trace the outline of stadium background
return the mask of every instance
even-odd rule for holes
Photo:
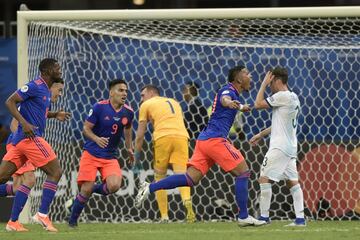
[[[296,82],[291,77],[289,85],[294,86],[293,90],[298,93],[303,104],[302,112],[313,113],[306,118],[301,116],[299,122],[301,129],[299,136],[302,149],[308,149],[309,158],[318,159],[317,151],[322,153],[321,158],[331,162],[333,158],[325,158],[336,149],[338,155],[337,159],[352,159],[349,153],[353,151],[359,143],[359,121],[357,108],[359,103],[352,99],[359,99],[359,72],[350,74],[344,69],[339,69],[343,66],[351,65],[360,54],[356,50],[353,58],[341,58],[332,51],[320,50],[324,58],[311,59],[313,53],[309,51],[299,51],[296,61],[303,61],[304,68],[296,71],[303,76],[308,76],[301,82]],[[31,9],[65,9],[106,8],[159,8],[214,7],[257,7],[280,6],[333,5],[357,5],[358,1],[301,1],[248,1],[244,1],[240,4],[236,1],[222,1],[221,5],[218,1],[145,1],[144,6],[136,6],[130,1],[107,1],[100,6],[98,1],[36,1],[25,1]],[[16,89],[16,38],[14,29],[15,11],[18,7],[20,1],[2,1],[0,9],[4,9],[2,29],[2,37],[0,41],[0,86],[1,104],[12,91]],[[218,79],[217,83],[207,82],[200,82],[202,88],[200,95],[206,106],[210,106],[214,93],[205,89],[216,89],[227,81],[224,77],[219,79],[219,74],[226,72],[230,65],[235,64],[231,60],[232,55],[224,56],[223,51],[214,51],[205,48],[200,50],[192,45],[182,46],[174,44],[173,49],[184,49],[195,56],[194,66],[204,66],[203,71],[212,79]],[[180,91],[172,92],[172,86],[176,87],[179,83],[183,84],[188,81],[199,82],[202,73],[194,71],[187,79],[175,79],[169,82],[165,72],[155,64],[150,67],[156,70],[147,78],[137,79],[144,84],[154,83],[168,90],[162,94],[181,100]],[[255,113],[246,118],[245,132],[248,139],[251,135],[248,128],[255,132],[269,124],[269,121],[262,121],[258,119],[267,119],[267,115],[262,116]],[[125,79],[131,75],[125,66],[137,61],[141,61],[142,55],[148,54],[153,55],[159,54],[152,49],[159,49],[155,41],[149,47],[147,52],[139,53],[131,58],[124,58],[124,68],[119,70]],[[283,50],[278,55],[276,49],[266,49],[260,50],[266,53],[276,53],[266,59],[272,65],[295,57],[290,50]],[[233,49],[232,53],[241,56],[244,52],[249,55],[243,58],[251,59],[262,54],[258,49]],[[76,128],[76,123],[82,120],[85,116],[79,115],[71,119],[74,141],[81,138],[81,130]],[[219,68],[215,69],[205,64],[204,59],[208,59],[213,52],[216,59],[227,58],[227,61],[219,62]],[[276,209],[282,209],[277,214],[281,217],[291,206],[286,199],[278,199],[274,202],[282,202],[283,206],[275,206]],[[10,119],[5,107],[1,105],[0,110],[1,124],[6,126]],[[82,108],[89,104],[88,99],[69,99],[69,101],[77,102],[77,108]],[[81,83],[86,78],[80,78],[85,74],[75,71],[69,77],[76,79]],[[89,92],[93,102],[102,97],[104,93],[98,92]],[[331,143],[328,148],[311,149],[314,144]],[[264,65],[253,67],[250,63],[249,69],[263,72],[267,69],[261,69]],[[222,196],[220,191],[218,198],[225,198],[233,203],[233,195]],[[129,102],[139,98],[138,92],[130,95]],[[326,115],[335,116],[333,121],[328,121],[320,116]],[[326,86],[332,86],[340,91],[326,91]],[[245,143],[241,143],[241,149],[247,151],[250,147]],[[255,155],[249,154],[249,162],[256,162]],[[178,60],[173,58],[174,68],[181,66]],[[246,98],[254,99],[256,94],[253,90]],[[253,87],[258,89],[259,79],[253,79],[256,83]],[[124,39],[114,43],[120,48]],[[332,106],[324,102],[323,98],[331,100]],[[266,149],[260,147],[257,151],[265,153]],[[100,46],[95,43],[92,47],[97,53],[96,49]],[[273,192],[282,192],[287,190],[281,188]],[[254,171],[258,172],[257,163],[253,167]],[[337,171],[335,165],[329,172]],[[334,144],[341,144],[340,151]],[[320,196],[322,190],[325,196],[326,189],[320,189]],[[303,159],[306,155],[300,155],[299,160]],[[288,67],[297,69],[295,65]],[[336,63],[341,60],[342,65]],[[315,175],[314,180],[320,178]],[[348,108],[354,111],[347,112]],[[256,192],[249,193],[254,196]],[[8,203],[11,199],[5,199]],[[312,206],[313,210],[317,207]]]

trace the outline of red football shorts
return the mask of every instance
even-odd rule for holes
[[[33,164],[28,161],[14,173],[13,176],[18,176],[22,175],[27,172],[34,171],[36,170],[36,168]]]
[[[28,161],[26,161],[24,165],[17,170],[13,175],[14,176],[18,176],[24,174],[25,172],[34,171],[37,169]],[[7,152],[11,150],[9,149],[16,147],[11,144],[7,144],[6,146],[6,150]]]
[[[117,159],[108,159],[98,158],[90,154],[88,151],[84,150],[81,157],[77,181],[79,185],[83,183],[81,182],[93,182],[97,179],[96,178],[97,171],[99,171],[101,175],[103,183],[104,181],[105,183],[106,178],[111,175],[122,176],[121,171],[121,169]]]
[[[37,167],[41,167],[47,164],[47,163],[56,159],[56,155],[51,147],[47,142],[47,141],[40,137],[36,137],[32,139],[24,139],[20,141],[17,145],[10,148],[7,152],[3,158],[4,161],[8,161],[14,163],[18,169],[25,164],[26,161],[30,162],[33,166]]]
[[[240,151],[235,148],[230,142],[223,138],[213,138],[206,140],[197,140],[193,155],[187,165],[188,167],[192,166],[198,170],[199,170],[204,176],[207,172],[215,163],[219,165],[224,171],[228,172],[232,170],[239,164],[244,160],[244,158]]]

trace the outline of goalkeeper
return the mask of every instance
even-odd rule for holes
[[[188,151],[188,142],[189,136],[184,124],[183,113],[179,104],[176,100],[169,98],[159,96],[159,91],[157,87],[152,85],[146,85],[141,92],[141,104],[139,112],[139,124],[136,136],[134,160],[139,163],[140,154],[142,147],[147,124],[150,120],[154,129],[153,135],[154,143],[154,164],[155,180],[158,181],[166,177],[168,165],[171,164],[173,171],[177,174],[185,173],[186,171],[189,154]],[[195,222],[195,215],[193,211],[189,187],[180,187],[179,189],[186,211],[186,218],[187,222]],[[160,211],[162,222],[168,221],[168,203],[166,190],[156,192],[156,197]]]

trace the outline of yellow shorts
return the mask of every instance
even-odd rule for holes
[[[174,136],[164,136],[154,141],[154,170],[159,173],[164,173],[167,169],[169,163],[174,164],[187,166],[186,165],[189,159],[188,140],[186,137]]]

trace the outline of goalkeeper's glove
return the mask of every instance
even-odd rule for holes
[[[141,162],[140,158],[141,156],[141,152],[137,151],[135,151],[134,156],[134,161],[131,171],[132,169],[132,172],[136,175],[138,175],[143,168]]]

